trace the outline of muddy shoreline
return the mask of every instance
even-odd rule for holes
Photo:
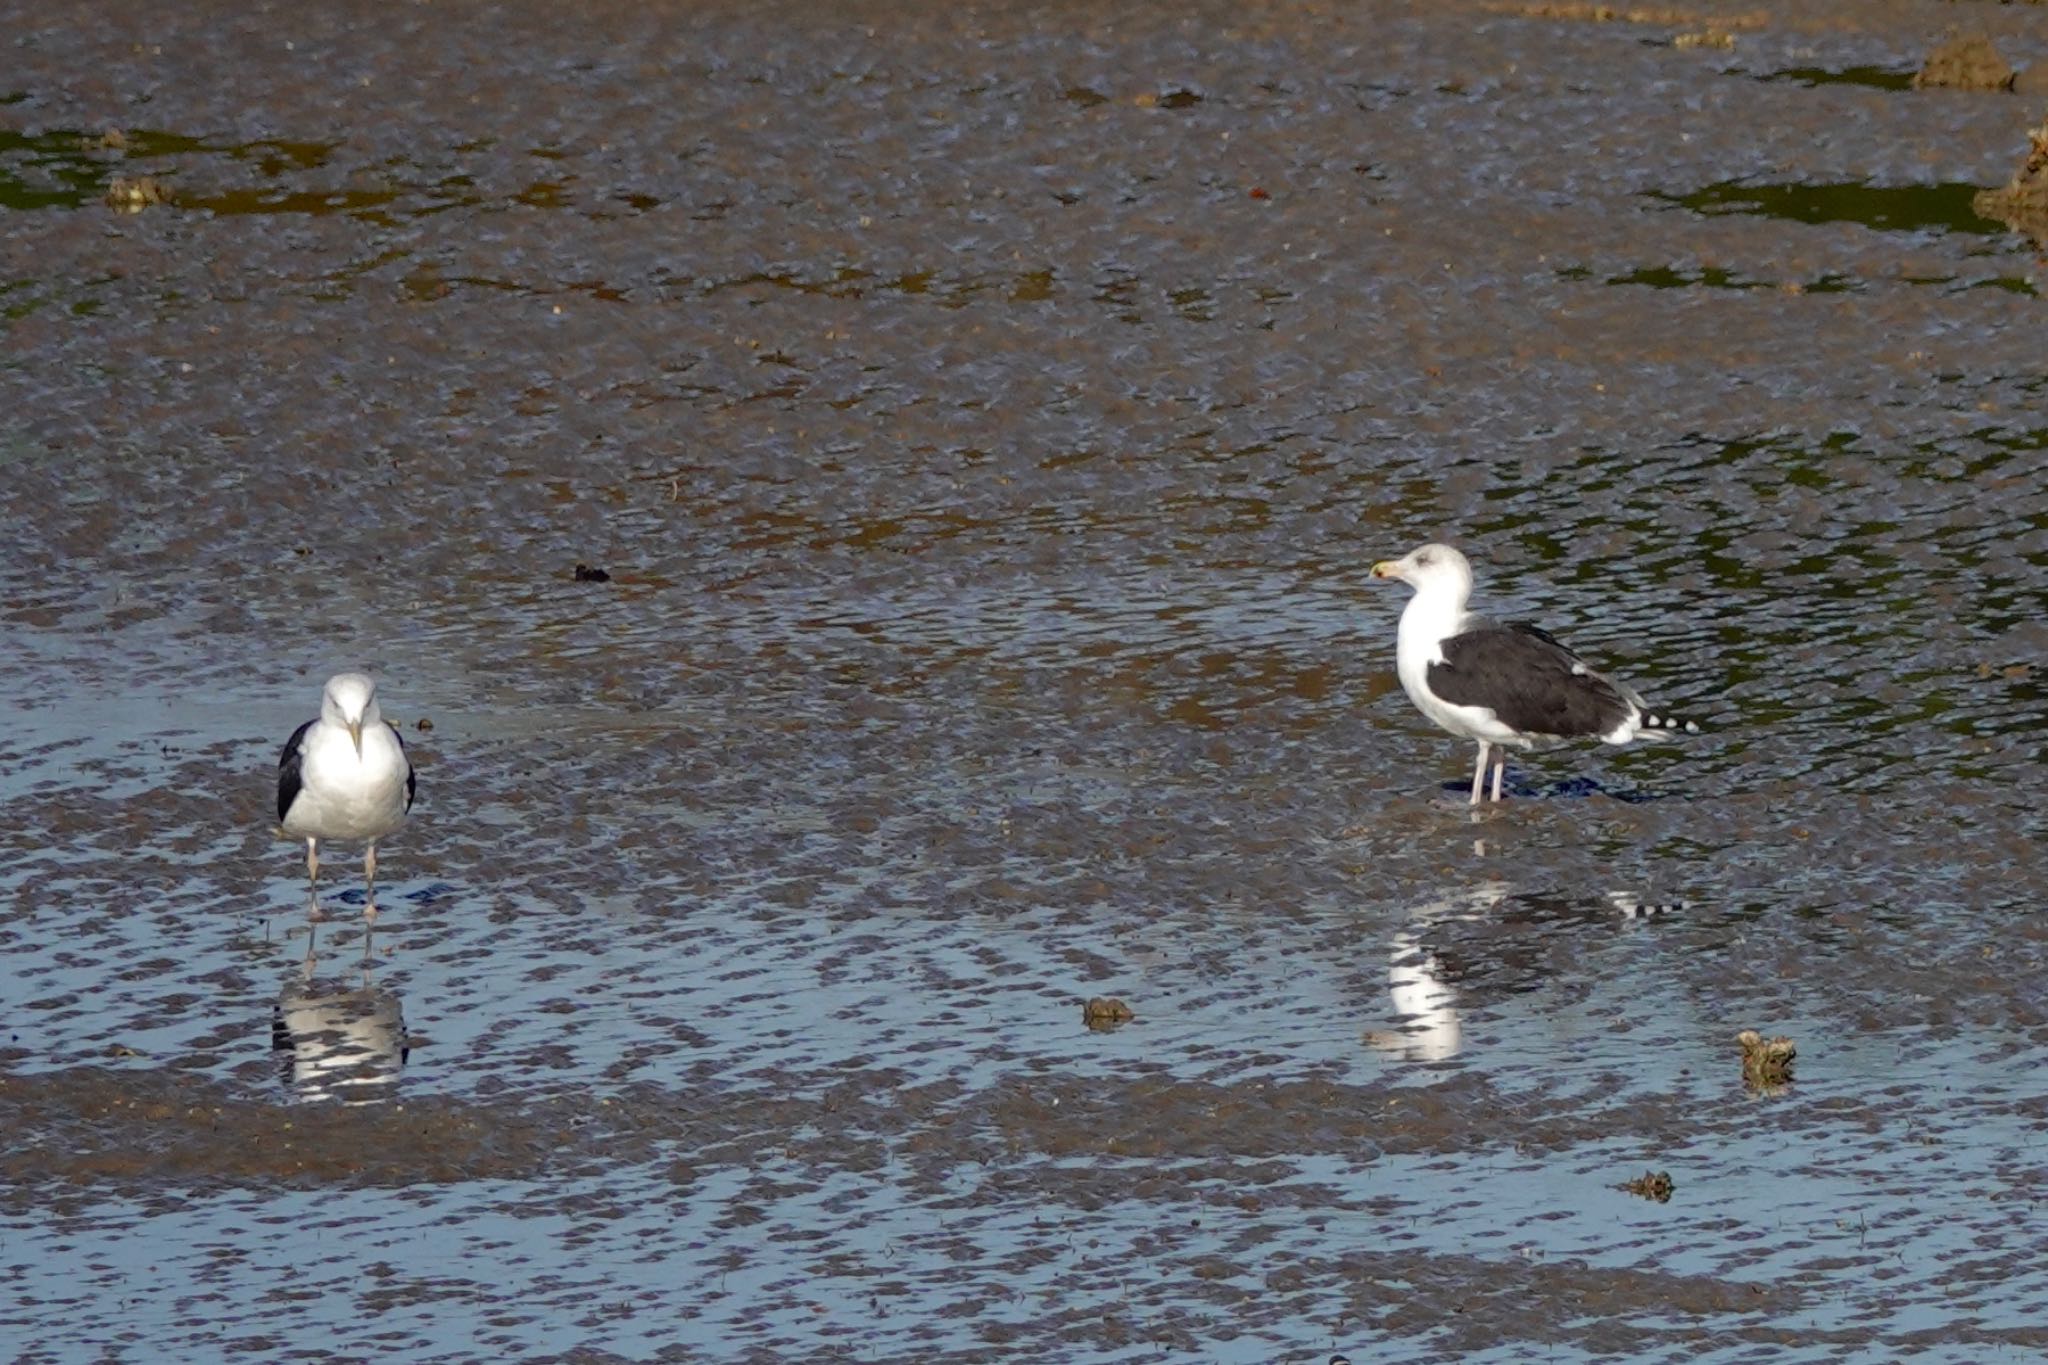
[[[418,1359],[1289,1360],[1936,1360],[2039,1351],[2048,1262],[2029,1214],[2048,1099],[2041,844],[2047,548],[2038,244],[1984,213],[2041,120],[2025,89],[1914,88],[1952,24],[1983,35],[2012,72],[2048,71],[2037,6],[1921,3],[1195,7],[690,5],[323,7],[290,14],[119,3],[83,25],[18,14],[16,64],[0,82],[0,479],[0,954],[0,1244],[24,1360],[260,1359],[334,1349]],[[1366,566],[1436,537],[1473,555],[1485,608],[1539,620],[1703,730],[1682,744],[1518,759],[1503,808],[1475,822],[1461,800],[1472,753],[1416,717],[1391,676],[1399,599]],[[319,960],[306,972],[302,858],[270,822],[275,751],[341,667],[371,668],[421,776],[415,819],[380,850],[378,951],[363,968],[351,858],[329,862]],[[1796,1044],[1797,1069],[1744,1085],[1742,1030]]]

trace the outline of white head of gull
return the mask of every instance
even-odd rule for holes
[[[317,897],[320,841],[330,839],[365,842],[365,954],[369,952],[368,930],[375,922],[374,885],[377,841],[403,824],[413,801],[417,782],[397,730],[382,719],[374,681],[367,673],[349,672],[336,675],[326,683],[320,716],[301,725],[286,742],[279,762],[277,811],[285,833],[306,839],[311,919],[322,919]]]
[[[1467,611],[1474,580],[1468,558],[1449,545],[1429,544],[1372,567],[1373,577],[1403,581],[1416,589],[1399,622],[1396,669],[1404,690],[1425,716],[1452,734],[1477,741],[1479,753],[1470,798],[1475,806],[1483,799],[1488,762],[1495,762],[1491,799],[1500,801],[1507,746],[1529,749],[1574,738],[1597,738],[1610,745],[1698,730],[1696,724],[1654,714],[1634,690],[1597,672],[1545,631],[1525,622],[1496,623]]]

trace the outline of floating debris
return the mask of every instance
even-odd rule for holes
[[[433,730],[433,723],[428,717],[421,717],[416,723],[416,729],[421,732],[427,732]]]
[[[2029,131],[2030,148],[2011,180],[2001,189],[1980,191],[1973,199],[1972,208],[1977,215],[2000,221],[2044,244],[2048,244],[2048,121]]]
[[[1711,28],[1702,31],[1679,33],[1672,40],[1673,47],[1681,50],[1692,49],[1714,49],[1719,50],[1732,49],[1735,44],[1735,35],[1723,29]]]
[[[172,195],[169,186],[154,176],[118,177],[110,181],[105,193],[105,202],[116,211],[126,213],[138,213],[150,205],[171,203]]]
[[[1625,1191],[1661,1203],[1668,1202],[1675,1188],[1674,1183],[1668,1173],[1663,1171],[1654,1171],[1624,1182],[1618,1187]]]
[[[97,135],[85,135],[80,138],[80,149],[87,151],[126,151],[129,145],[129,140],[126,132],[118,128],[111,128]]]
[[[112,1043],[105,1050],[104,1055],[111,1058],[130,1059],[143,1057],[147,1054],[124,1044]]]
[[[1992,91],[2011,91],[2018,73],[2000,56],[1991,40],[1980,32],[1950,37],[1930,53],[1912,82],[1915,88],[1939,88]]]
[[[611,581],[612,575],[604,569],[587,565],[580,562],[575,565],[573,576],[575,581],[601,583]]]
[[[1134,1012],[1123,1000],[1112,997],[1092,997],[1085,1003],[1083,1010],[1083,1021],[1089,1028],[1104,1031],[1116,1028],[1134,1019]]]
[[[1736,1037],[1742,1051],[1744,1084],[1748,1089],[1767,1094],[1775,1091],[1792,1082],[1792,1064],[1797,1055],[1795,1046],[1790,1038],[1782,1036],[1766,1039],[1754,1030],[1745,1030]]]

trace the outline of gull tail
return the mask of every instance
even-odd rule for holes
[[[1638,734],[1646,738],[1661,738],[1681,734],[1698,733],[1700,728],[1695,721],[1652,712],[1644,708],[1637,723]]]

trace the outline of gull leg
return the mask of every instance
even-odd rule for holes
[[[1504,775],[1506,759],[1506,751],[1504,746],[1498,749],[1498,757],[1496,766],[1494,770],[1492,788],[1492,800],[1497,803],[1502,800],[1502,784]]]
[[[317,921],[323,917],[317,897],[317,877],[319,868],[318,839],[309,837],[307,841],[307,863],[309,883],[309,920]]]
[[[366,901],[364,914],[366,923],[365,935],[364,959],[367,964],[371,959],[372,937],[377,915],[374,899],[374,882],[376,866],[375,843],[373,838],[367,843],[365,857]]]
[[[1478,762],[1472,785],[1469,804],[1476,805],[1480,804],[1484,788],[1484,780],[1491,747],[1487,741],[1480,741],[1478,748]]]

